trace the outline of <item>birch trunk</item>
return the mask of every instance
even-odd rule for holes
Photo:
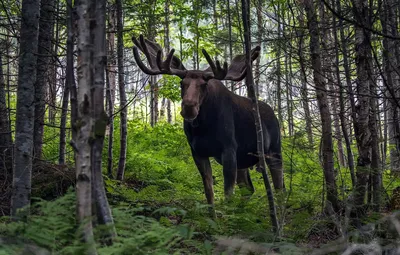
[[[92,171],[91,144],[92,129],[94,125],[94,121],[91,112],[93,109],[91,91],[93,80],[94,69],[92,61],[93,53],[93,44],[91,28],[95,7],[92,0],[80,0],[77,4],[77,26],[78,32],[77,36],[78,64],[77,68],[78,82],[76,113],[76,118],[71,119],[71,125],[74,129],[73,134],[73,141],[72,143],[75,148],[76,182],[77,202],[77,216],[78,222],[82,224],[82,238],[84,243],[88,244],[88,248],[87,253],[92,254],[96,254],[91,217],[92,217],[92,184],[93,180]]]

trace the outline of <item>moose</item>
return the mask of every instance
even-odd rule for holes
[[[223,166],[224,186],[225,197],[229,198],[233,194],[235,182],[241,188],[247,188],[251,194],[254,193],[254,187],[251,180],[248,168],[258,164],[256,129],[251,100],[233,93],[223,85],[222,80],[237,81],[243,80],[247,72],[245,62],[245,55],[239,55],[234,57],[230,66],[225,62],[222,67],[218,60],[214,62],[204,48],[202,51],[209,65],[206,70],[187,70],[183,65],[180,59],[174,55],[174,48],[169,52],[164,61],[161,45],[149,40],[140,35],[139,40],[134,37],[132,39],[135,45],[133,49],[135,60],[141,70],[148,75],[154,75],[165,74],[178,76],[181,80],[180,84],[182,101],[181,106],[181,114],[184,119],[184,131],[191,149],[192,156],[202,178],[207,202],[212,206],[214,202],[213,182],[212,171],[209,158],[214,157],[217,162]],[[274,188],[278,190],[284,188],[281,152],[281,143],[279,122],[270,106],[259,100],[259,107],[263,131],[265,156],[267,164],[271,172]],[[253,62],[259,55],[261,48],[258,46],[251,51],[251,58]],[[142,62],[138,49],[143,52],[147,59],[149,68]]]

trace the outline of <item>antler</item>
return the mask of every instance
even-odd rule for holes
[[[206,59],[209,64],[212,71],[212,75],[209,71],[208,73],[209,69],[206,70],[207,74],[207,78],[212,78],[220,80],[226,80],[239,81],[244,79],[246,75],[246,70],[245,55],[238,55],[233,58],[231,64],[228,69],[227,62],[224,62],[224,66],[221,67],[220,63],[217,59],[216,65],[207,52],[203,49],[202,51]],[[254,61],[259,55],[261,48],[258,46],[251,50],[251,60]]]
[[[136,46],[134,46],[133,50],[135,59],[140,69],[147,74],[151,75],[166,74],[172,75],[176,75],[182,78],[186,75],[186,71],[185,67],[181,63],[180,59],[174,56],[174,48],[168,54],[165,61],[162,61],[163,56],[162,49],[160,45],[154,42],[148,40],[143,37],[143,35],[139,35],[139,41],[134,37],[132,37],[132,40]],[[138,52],[138,48],[143,52],[147,59],[150,66],[150,69],[143,63]]]

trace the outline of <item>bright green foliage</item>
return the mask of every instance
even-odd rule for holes
[[[159,95],[168,99],[174,102],[177,102],[181,100],[180,89],[179,85],[180,83],[180,78],[176,76],[163,75],[161,81],[160,79],[159,83],[164,85],[160,87],[159,91]]]
[[[114,245],[108,247],[98,246],[99,254],[169,254],[173,253],[188,254],[210,254],[215,247],[215,240],[218,236],[237,237],[250,240],[268,248],[274,240],[269,220],[266,195],[261,175],[254,170],[250,171],[256,191],[250,199],[242,199],[239,188],[230,202],[225,201],[223,193],[223,178],[221,166],[211,159],[215,181],[216,219],[209,218],[201,177],[193,161],[181,124],[160,123],[153,128],[139,120],[130,120],[128,124],[128,149],[125,182],[121,182],[105,178],[107,193],[113,212],[118,236]],[[280,248],[282,254],[308,254],[303,250],[299,250],[293,243],[306,242],[311,232],[323,236],[328,229],[327,225],[332,224],[319,216],[323,199],[323,175],[318,151],[307,146],[306,134],[298,133],[293,137],[282,140],[286,189],[288,197],[275,193],[278,216],[283,227],[284,239],[280,244],[272,244]],[[0,236],[4,236],[5,244],[0,250],[0,254],[9,254],[21,249],[27,242],[60,254],[79,254],[83,248],[78,242],[75,221],[75,194],[70,192],[64,196],[53,202],[40,201],[35,203],[32,216],[28,218],[27,223],[8,223],[0,226]],[[338,167],[337,180],[341,199],[346,199],[352,190],[347,167],[340,169]],[[384,187],[390,189],[399,185],[384,174]],[[118,156],[119,139],[115,139],[114,158]],[[96,226],[95,235],[100,236],[103,231],[101,226]],[[46,148],[53,148],[53,143],[47,143]],[[118,121],[116,121],[116,137],[118,137]],[[48,150],[46,155],[57,154]],[[106,148],[103,155],[106,163]]]

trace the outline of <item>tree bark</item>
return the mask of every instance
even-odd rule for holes
[[[70,91],[73,86],[75,87],[74,66],[74,25],[73,27],[74,21],[73,8],[72,4],[72,0],[67,0],[66,6],[67,10],[67,50],[67,58],[66,77],[63,98],[62,108],[60,130],[60,136],[59,159],[59,164],[65,164],[66,137],[66,125],[68,108]]]
[[[6,102],[6,92],[5,87],[6,85],[4,80],[3,69],[2,55],[0,52],[0,181],[2,184],[0,188],[0,192],[5,200],[5,201],[9,201],[10,195],[11,195],[12,177],[12,139],[10,127],[10,121],[8,112],[8,108]],[[9,211],[7,211],[5,215],[9,215]],[[9,208],[7,205],[7,209]]]
[[[93,1],[89,0],[79,0],[77,4],[77,27],[78,31],[77,38],[78,61],[77,72],[78,78],[77,105],[76,104],[77,114],[76,119],[71,119],[71,125],[74,130],[72,143],[75,148],[76,182],[77,202],[77,216],[78,222],[82,224],[82,240],[88,245],[88,249],[87,253],[92,254],[96,254],[91,217],[92,215],[92,187],[93,177],[92,172],[91,143],[92,129],[94,126],[94,121],[91,112],[93,110],[91,89],[93,82],[94,67],[93,66],[93,40],[91,30],[93,23],[95,8]]]
[[[356,107],[355,103],[354,94],[351,78],[351,68],[350,70],[351,64],[348,58],[349,55],[347,47],[348,42],[345,35],[344,31],[344,27],[343,20],[339,19],[340,42],[342,50],[343,60],[343,65],[345,73],[346,86],[347,86],[348,99],[350,103],[351,112],[351,116],[353,121],[354,129],[357,129],[355,124],[357,120],[356,111]],[[354,167],[350,168],[353,186],[354,188],[356,185],[356,175]],[[342,13],[340,0],[336,0],[336,4],[338,11],[338,13]],[[349,132],[349,143],[351,143],[352,131],[351,124],[348,128]],[[351,164],[349,161],[349,166]]]
[[[339,203],[336,184],[334,171],[333,150],[331,118],[326,90],[326,86],[324,78],[322,75],[321,64],[320,41],[320,32],[319,32],[317,15],[315,12],[314,4],[312,0],[306,0],[303,2],[308,21],[307,22],[308,29],[310,33],[310,44],[311,60],[318,105],[320,112],[322,131],[322,148],[323,166],[326,185],[327,199],[335,211],[339,210]]]
[[[124,57],[123,46],[124,48],[123,39],[123,21],[122,4],[122,0],[116,0],[117,10],[117,47],[118,69],[118,78],[120,97],[120,155],[118,164],[117,175],[117,180],[123,180],[124,176],[126,160],[127,140],[127,109],[125,106],[127,102],[126,97],[125,87],[124,80],[124,69],[123,65]]]
[[[299,46],[298,50],[300,69],[301,88],[300,90],[302,103],[304,114],[306,125],[306,130],[307,134],[308,142],[311,148],[312,148],[314,144],[313,137],[312,128],[312,124],[310,110],[308,97],[307,78],[305,62],[304,54],[303,53],[305,49],[304,44],[304,35],[305,31],[304,31],[303,27],[305,27],[303,14],[299,14],[298,18],[300,29],[298,30],[299,42]]]
[[[19,69],[18,77],[17,98],[16,126],[15,135],[15,151],[13,181],[13,189],[11,201],[11,213],[14,219],[18,219],[17,214],[18,210],[30,205],[32,164],[33,140],[34,118],[34,113],[35,107],[34,102],[35,88],[34,83],[36,79],[37,65],[38,41],[40,0],[22,0],[20,42]],[[29,214],[29,206],[25,212]]]
[[[109,115],[108,124],[109,130],[108,139],[108,147],[107,168],[107,174],[109,178],[113,178],[113,150],[114,128],[114,116],[113,118],[114,110],[114,106],[112,98],[112,92],[110,82],[110,72],[107,67],[106,70],[106,97],[108,108],[108,117]]]
[[[165,49],[166,53],[169,53],[170,49],[170,43],[169,36],[170,38],[169,30],[170,22],[169,20],[170,12],[169,8],[170,4],[169,0],[166,0],[165,3],[164,9],[165,13],[165,32],[164,41]],[[167,119],[168,123],[172,123],[171,105],[171,101],[168,99],[166,99],[167,109]]]
[[[279,235],[280,230],[275,207],[272,188],[269,179],[266,169],[266,164],[264,154],[264,140],[259,109],[254,87],[253,74],[252,75],[251,47],[250,24],[250,2],[246,0],[242,0],[242,16],[244,31],[245,42],[246,60],[246,68],[247,72],[246,79],[246,84],[248,91],[248,95],[252,102],[252,111],[254,116],[256,128],[257,138],[257,148],[259,159],[259,166],[262,173],[263,178],[269,204],[269,212],[271,219],[273,230],[276,235]]]
[[[345,143],[346,147],[347,161],[350,172],[351,179],[352,183],[352,186],[354,189],[356,180],[355,177],[354,164],[354,160],[349,136],[347,126],[347,121],[345,115],[345,103],[344,86],[341,81],[340,71],[339,54],[339,41],[337,31],[336,21],[336,17],[333,17],[333,34],[335,42],[335,65],[336,79],[338,83],[339,91],[339,113],[340,125]],[[335,6],[335,0],[332,0],[333,4],[331,5]]]
[[[281,74],[282,76],[281,69],[281,40],[282,32],[280,20],[280,5],[278,2],[277,7],[277,9],[276,14],[278,26],[278,32],[276,46],[276,56],[277,60],[276,65],[277,89],[276,93],[277,101],[277,109],[279,122],[283,131],[284,134],[285,132],[283,116],[282,99],[281,95],[282,91],[281,82]]]
[[[37,159],[41,159],[42,153],[43,139],[45,110],[46,98],[46,94],[48,86],[48,78],[50,74],[49,70],[53,52],[52,49],[52,36],[53,24],[54,8],[55,0],[42,0],[41,4],[39,26],[39,39],[38,46],[37,69],[37,77],[35,85],[35,105],[34,138],[34,157]]]
[[[356,171],[356,184],[354,198],[354,205],[357,212],[364,204],[366,189],[371,163],[371,133],[369,125],[370,113],[370,70],[371,67],[370,62],[371,51],[370,38],[370,32],[362,27],[356,26],[355,29],[355,52],[357,71],[357,78],[356,82],[358,99],[358,106],[356,110],[355,129],[355,133],[359,154],[357,161]],[[353,13],[356,21],[368,29],[370,27],[368,2],[365,0],[353,0]]]
[[[231,13],[230,0],[226,0],[227,6],[228,23],[228,27],[229,43],[229,59],[231,62],[233,57],[233,53],[232,30],[232,24]],[[233,93],[234,91],[234,83],[232,82],[230,82],[230,89]]]
[[[391,172],[398,176],[400,175],[400,146],[399,142],[400,132],[399,109],[398,105],[399,87],[399,80],[398,82],[399,75],[396,70],[397,64],[398,66],[396,55],[396,42],[389,38],[383,36],[383,56],[384,76],[383,78],[387,91],[386,95],[387,99],[387,112],[390,155],[390,166]],[[395,5],[394,0],[384,0],[383,3],[384,10],[380,12],[383,33],[396,37],[398,36],[396,20]],[[382,5],[382,1],[378,2]]]
[[[110,245],[116,234],[110,208],[108,202],[106,195],[102,173],[102,152],[106,128],[109,120],[104,108],[104,88],[105,82],[104,77],[106,65],[106,26],[105,24],[106,16],[105,12],[106,8],[106,0],[96,0],[96,15],[95,17],[96,25],[92,31],[92,36],[94,44],[93,58],[94,64],[94,80],[91,86],[91,103],[92,109],[91,113],[93,120],[93,131],[91,149],[91,169],[93,178],[92,187],[92,191],[96,200],[96,212],[99,223],[107,226],[106,243]]]
[[[108,74],[110,85],[110,90],[112,103],[113,107],[115,105],[116,83],[116,74],[117,72],[116,65],[115,44],[115,31],[117,31],[116,24],[116,7],[115,3],[110,5],[109,24],[109,30],[113,32],[109,33],[108,34],[108,57],[107,55],[108,70],[109,76]],[[108,111],[109,113],[109,109],[107,109]],[[110,104],[107,105],[110,106]]]
[[[52,60],[49,67],[49,71],[48,78],[49,82],[48,91],[48,120],[50,124],[55,124],[57,109],[57,71],[58,55],[58,51],[60,43],[60,28],[59,19],[55,19],[51,24],[52,28],[51,31],[53,31],[53,27],[55,28],[52,37],[53,38],[51,48]],[[56,7],[56,13],[60,13],[60,0],[54,0],[54,7]]]
[[[256,11],[257,17],[257,45],[262,46],[263,31],[264,29],[263,23],[262,8],[262,0],[258,0],[257,3],[257,7]],[[260,96],[260,74],[261,76],[260,67],[260,61],[261,57],[256,59],[255,70],[255,87],[256,97],[259,98]]]

